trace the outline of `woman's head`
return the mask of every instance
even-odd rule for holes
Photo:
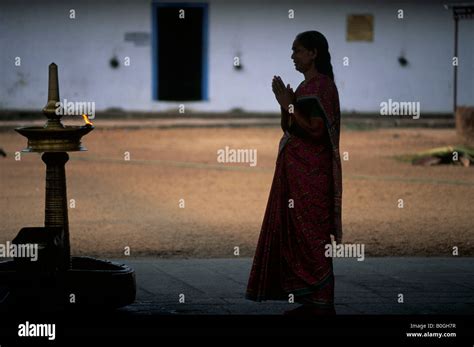
[[[297,35],[293,44],[293,53],[291,57],[295,63],[295,68],[300,72],[304,73],[314,66],[318,72],[327,75],[334,81],[334,78],[330,54],[328,48],[328,43],[324,35],[317,31],[306,31]]]

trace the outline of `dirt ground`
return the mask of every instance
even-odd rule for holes
[[[83,140],[89,151],[71,153],[67,168],[68,199],[74,199],[75,207],[69,209],[72,254],[108,257],[123,257],[125,247],[130,247],[132,256],[183,257],[234,257],[234,247],[239,247],[241,256],[252,256],[256,245],[272,179],[281,130],[274,128],[194,128],[190,129],[95,130]],[[412,129],[381,129],[366,131],[344,131],[341,136],[341,155],[347,151],[350,159],[343,162],[343,217],[344,243],[365,243],[366,256],[451,256],[453,247],[458,247],[460,256],[474,256],[473,206],[474,202],[474,169],[457,166],[420,167],[396,160],[394,156],[457,143],[454,130]],[[13,153],[25,147],[27,141],[14,131],[0,133],[0,144],[9,155],[0,159],[0,243],[12,240],[23,226],[42,226],[44,222],[45,167],[38,154],[22,154],[20,162],[15,160]],[[217,150],[224,147],[258,149],[258,162],[254,168],[247,163],[225,164],[217,162]],[[130,161],[124,160],[124,152],[130,152]],[[398,208],[398,199],[403,199],[404,208]],[[184,199],[184,209],[179,206],[180,199]]]

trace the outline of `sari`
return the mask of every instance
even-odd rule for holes
[[[339,151],[340,115],[338,92],[334,83],[329,77],[318,73],[314,78],[299,86],[296,91],[295,115],[308,119],[313,116],[322,118],[320,133],[316,138],[299,126],[296,116],[290,128],[286,130],[280,142],[275,171],[249,279],[246,295],[247,299],[256,301],[271,300],[289,300],[293,294],[294,302],[313,304],[324,309],[334,307],[334,280],[332,258],[325,256],[325,246],[331,243],[331,233],[339,243],[342,239],[341,214],[342,181]]]

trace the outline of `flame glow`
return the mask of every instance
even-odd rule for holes
[[[93,124],[89,119],[87,115],[88,114],[84,114],[82,115],[84,120],[86,124],[86,125],[90,125],[92,126]]]

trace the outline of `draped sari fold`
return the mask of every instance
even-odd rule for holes
[[[325,256],[325,246],[331,242],[330,235],[334,235],[337,240],[342,239],[341,220],[341,203],[342,189],[339,147],[340,116],[337,89],[330,77],[319,74],[305,84],[301,84],[296,91],[296,102],[295,109],[304,117],[321,117],[323,121],[321,136],[315,137],[305,132],[295,121],[281,138],[274,175],[246,293],[248,299],[257,301],[268,300],[289,300],[291,293],[297,302],[314,304],[324,306],[332,306],[334,302],[334,282],[332,258]]]

